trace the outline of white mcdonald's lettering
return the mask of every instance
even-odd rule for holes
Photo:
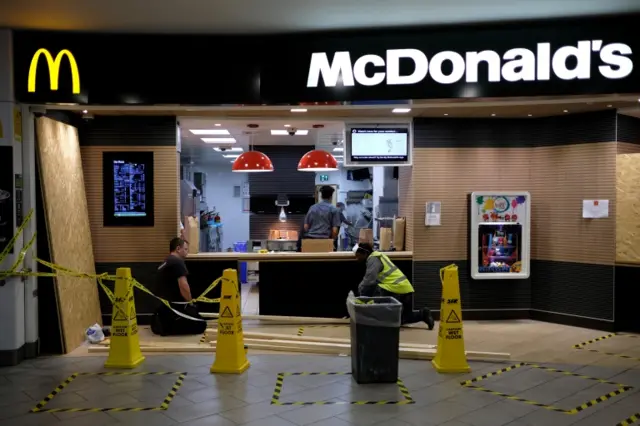
[[[50,52],[46,49],[42,48],[36,52],[32,58],[29,70],[28,79],[28,92],[36,92],[36,77],[38,65],[38,61],[41,55],[45,56],[49,72],[50,82],[50,87],[52,91],[57,91],[59,84],[59,73],[62,59],[66,56],[68,58],[70,66],[72,79],[72,94],[80,94],[80,78],[77,63],[73,55],[70,51],[65,49],[60,51],[54,59]]]
[[[467,83],[479,83],[479,67],[483,63],[487,66],[487,82],[549,81],[552,75],[561,80],[589,80],[592,76],[592,61],[599,60],[598,71],[603,78],[612,80],[625,78],[632,73],[634,66],[631,56],[633,51],[629,45],[621,43],[604,44],[602,40],[582,40],[573,45],[560,46],[553,52],[551,43],[538,43],[535,51],[527,48],[515,48],[508,50],[501,55],[494,50],[475,51],[460,53],[453,51],[440,51],[429,59],[424,52],[417,49],[391,49],[386,51],[386,58],[373,54],[365,54],[353,62],[349,51],[336,51],[331,62],[327,52],[318,52],[311,55],[307,84],[307,87],[319,87],[321,77],[324,87],[344,86],[349,88],[357,84],[362,86],[393,85],[410,85],[420,83],[429,75],[438,84],[452,84],[463,80]],[[402,75],[400,71],[400,59],[413,61],[414,65],[412,74]]]

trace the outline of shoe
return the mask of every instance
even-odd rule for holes
[[[435,322],[432,315],[430,310],[427,308],[423,308],[423,313],[424,321],[427,325],[429,330],[433,330],[435,325]]]

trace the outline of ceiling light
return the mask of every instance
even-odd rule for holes
[[[292,108],[290,111],[293,113],[303,113],[307,112],[307,109],[305,108]]]
[[[492,113],[491,116],[494,117],[497,115],[494,113]]]
[[[565,109],[566,110],[563,110],[564,113],[568,113],[569,111]]]
[[[219,127],[222,125],[220,123],[216,123],[215,125],[214,123],[214,126]]]
[[[532,117],[532,114],[528,114],[528,117]]]
[[[237,158],[241,155],[239,154],[231,154],[227,155],[223,155],[224,158]]]
[[[244,172],[248,173],[257,172],[271,172],[274,170],[273,165],[269,157],[258,151],[249,151],[239,156],[238,158],[233,161],[232,172]]]
[[[285,130],[271,130],[271,135],[276,136],[289,135],[289,131]],[[309,130],[297,130],[294,135],[304,136],[308,135]]]
[[[213,149],[218,152],[242,152],[244,148],[240,147],[234,147],[226,148],[214,147]]]
[[[83,112],[82,110],[83,114],[87,114],[88,112],[88,110],[83,110]]]
[[[613,106],[610,104],[606,106],[609,108],[610,108]]]
[[[236,143],[236,139],[232,137],[226,137],[228,138],[222,137],[224,138],[201,138],[202,141],[206,143],[226,143],[224,144],[232,143]]]
[[[392,113],[407,113],[411,112],[411,108],[394,108],[392,111]]]
[[[448,113],[444,113],[444,116],[448,116],[449,114]]]
[[[333,155],[326,151],[322,150],[313,150],[306,153],[301,159],[297,166],[298,171],[311,172],[321,172],[338,170],[338,167],[336,159]]]
[[[222,129],[190,129],[190,132],[195,135],[228,135],[230,134],[228,130]]]
[[[343,152],[343,148],[341,147],[335,147],[334,149],[333,147],[333,152]]]
[[[285,124],[284,127],[288,127],[287,128],[292,126],[289,124]]]
[[[345,156],[341,155],[334,155],[334,158],[339,159],[341,159]]]

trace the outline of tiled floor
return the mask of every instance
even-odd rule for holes
[[[350,357],[295,355],[259,355],[249,357],[252,365],[244,375],[213,375],[208,372],[213,358],[208,355],[151,355],[135,372],[187,373],[167,410],[132,412],[125,411],[63,412],[55,409],[116,408],[143,408],[160,407],[178,378],[178,374],[154,375],[109,375],[79,374],[42,407],[55,412],[28,413],[73,373],[103,373],[104,357],[67,357],[43,358],[25,362],[15,367],[0,369],[0,426],[38,426],[42,425],[79,426],[139,425],[152,426],[231,426],[235,425],[276,426],[303,425],[328,426],[371,425],[400,426],[417,425],[477,426],[524,425],[557,426],[575,424],[587,426],[612,426],[640,411],[640,361],[593,353],[591,362],[539,365],[561,371],[526,365],[470,383],[492,392],[462,386],[461,382],[505,368],[509,364],[471,363],[474,373],[463,375],[440,375],[425,361],[400,361],[400,377],[410,394],[411,401],[406,400],[397,384],[381,385],[357,385],[349,374],[285,375],[279,402],[329,402],[333,404],[303,406],[271,404],[278,373],[318,372],[350,372]],[[609,394],[603,401],[574,414],[555,411],[523,401],[509,399],[497,393],[569,410]],[[354,401],[404,401],[395,405],[370,405],[348,404]],[[627,351],[636,351],[640,345],[640,339],[630,339],[637,343]],[[603,355],[615,361],[602,363]],[[579,352],[568,347],[567,354]]]

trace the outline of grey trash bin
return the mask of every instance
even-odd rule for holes
[[[372,383],[396,383],[398,376],[400,329],[402,312],[402,304],[392,297],[359,297],[348,299],[347,306],[350,317],[352,376],[358,384]]]

